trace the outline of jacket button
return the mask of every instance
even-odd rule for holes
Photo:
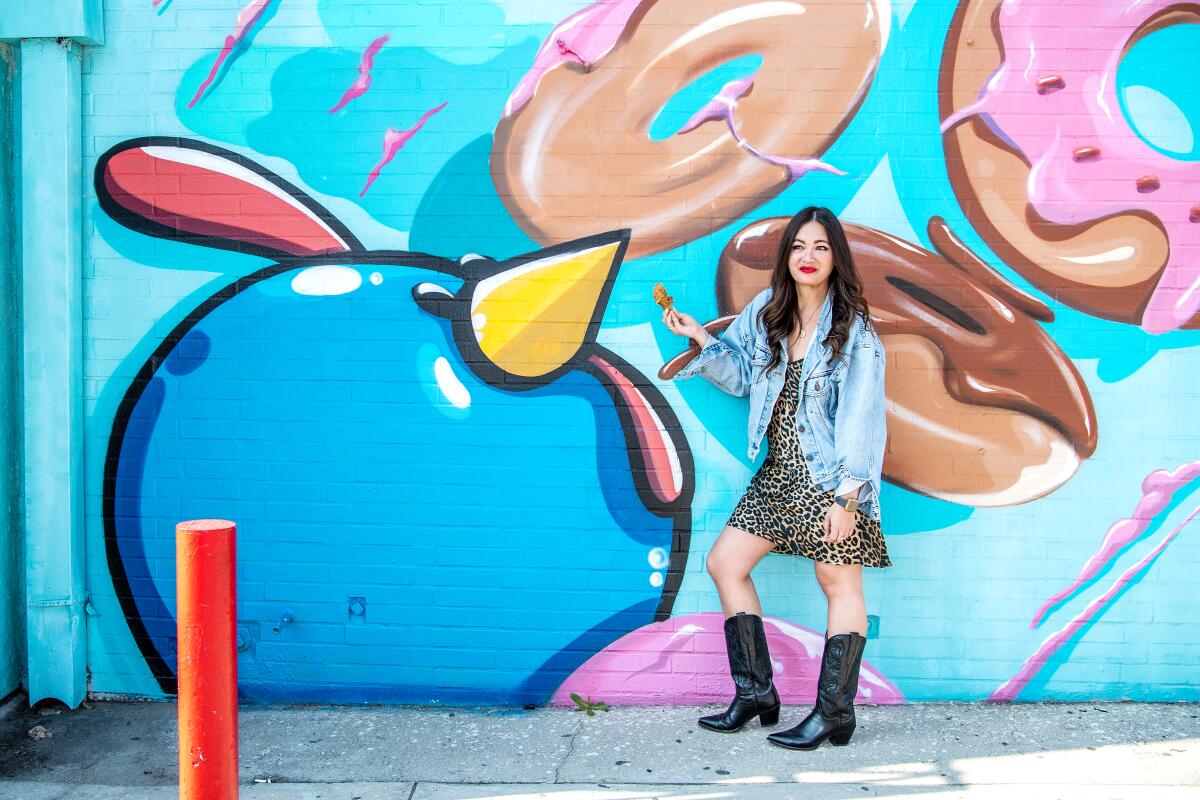
[[[814,455],[810,453],[805,456],[806,460],[811,462],[814,458]]]
[[[805,427],[802,425],[798,425],[798,432],[802,433],[805,432]]]

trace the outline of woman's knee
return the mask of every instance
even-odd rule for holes
[[[749,575],[747,571],[738,569],[736,565],[730,564],[727,559],[722,559],[719,550],[715,548],[709,551],[706,560],[706,569],[713,581],[718,584],[729,581],[743,580]]]
[[[714,582],[719,582],[724,576],[721,563],[714,548],[714,550],[709,551],[706,558],[706,570]]]
[[[861,573],[853,569],[848,569],[842,565],[831,565],[818,562],[815,570],[817,581],[828,598],[839,597],[855,596],[862,594],[861,583]]]

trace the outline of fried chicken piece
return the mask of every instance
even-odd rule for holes
[[[653,295],[655,302],[665,310],[671,309],[673,305],[673,299],[666,291],[662,283],[656,283],[653,289]]]

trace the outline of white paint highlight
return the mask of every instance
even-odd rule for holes
[[[471,397],[469,391],[455,373],[448,360],[440,355],[434,362],[434,375],[439,389],[447,401],[456,408],[463,409],[469,408],[471,404]]]
[[[358,271],[350,267],[334,265],[324,265],[302,269],[291,281],[291,289],[300,295],[319,296],[332,296],[346,294],[357,290],[362,284],[362,276]]]

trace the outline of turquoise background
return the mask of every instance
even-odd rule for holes
[[[1029,621],[1042,600],[1071,580],[1113,522],[1133,512],[1146,474],[1200,458],[1196,373],[1200,367],[1200,332],[1149,336],[1135,327],[1096,319],[1045,296],[996,257],[962,213],[946,176],[936,83],[953,2],[895,2],[885,54],[865,104],[823,159],[848,175],[810,174],[729,226],[672,251],[624,263],[604,317],[599,341],[649,376],[679,348],[645,298],[654,280],[669,280],[678,305],[701,319],[716,316],[712,287],[717,257],[733,232],[754,219],[791,213],[805,204],[828,205],[846,219],[930,247],[923,230],[930,216],[939,215],[994,269],[1047,303],[1057,315],[1045,328],[1083,374],[1099,416],[1100,446],[1065,486],[1041,500],[1006,508],[974,509],[925,498],[889,485],[882,494],[893,569],[867,573],[868,605],[879,626],[867,658],[911,700],[984,699],[1017,670],[1044,638],[1080,611],[1200,503],[1195,482],[1104,574],[1030,631]],[[502,258],[537,249],[496,198],[488,167],[491,135],[509,94],[553,24],[585,2],[280,2],[203,102],[187,107],[242,5],[238,0],[170,4],[156,14],[146,0],[106,2],[106,45],[88,50],[85,71],[85,175],[102,152],[126,139],[147,135],[184,135],[231,147],[307,190],[372,248],[409,249],[454,258],[472,252]],[[99,614],[88,626],[94,691],[127,696],[159,693],[128,633],[108,576],[100,514],[102,462],[116,409],[134,374],[176,323],[221,286],[266,265],[262,259],[159,240],[126,230],[104,215],[90,193],[85,199],[85,248],[88,580]],[[1190,527],[1039,675],[1020,699],[1200,700],[1200,595],[1194,576],[1200,566],[1200,540]],[[744,457],[744,406],[700,381],[660,386],[692,442],[697,478],[691,556],[674,613],[714,611],[718,603],[702,561],[751,471]],[[1197,96],[1175,65],[1195,62],[1200,43],[1191,27],[1161,31],[1131,52],[1117,77],[1125,108],[1140,136],[1171,156],[1196,161]],[[755,574],[767,612],[821,630],[825,603],[805,561],[771,556]],[[753,68],[745,62],[724,66],[674,97],[651,129],[667,136],[726,81]],[[424,111],[444,101],[448,105],[398,154],[364,198],[358,198],[366,173],[377,161],[384,129],[409,127]],[[393,37],[376,58],[372,89],[335,115],[326,113],[352,79],[362,48],[383,32]],[[1143,102],[1154,96],[1168,97],[1179,113]]]

